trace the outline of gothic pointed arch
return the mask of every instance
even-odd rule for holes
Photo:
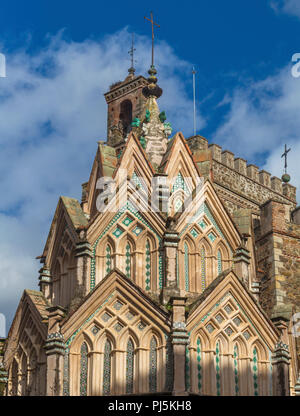
[[[95,347],[95,350],[99,351],[104,354],[104,346],[107,340],[108,341],[109,341],[113,350],[117,348],[117,340],[113,331],[112,328],[106,327],[108,328],[103,329],[103,331],[99,331],[99,335],[96,338],[94,343]]]
[[[115,261],[116,245],[114,239],[108,234],[102,241],[100,241],[96,248],[95,256],[96,268],[96,284],[100,282],[115,266]]]
[[[119,252],[122,254],[122,267],[121,269],[128,278],[133,280],[134,282],[136,278],[135,271],[135,262],[136,248],[136,244],[134,240],[130,234],[126,233],[119,243],[118,248]]]
[[[186,234],[179,246],[179,265],[180,269],[179,276],[181,276],[181,279],[179,283],[182,290],[196,292],[196,273],[195,250],[195,243],[191,237],[187,234]]]

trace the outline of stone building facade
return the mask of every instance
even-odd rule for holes
[[[49,396],[151,394],[238,396],[245,395],[300,395],[299,364],[300,348],[295,317],[300,311],[299,285],[300,215],[296,205],[296,192],[295,188],[244,160],[199,136],[185,139],[180,132],[172,136],[172,129],[164,111],[159,110],[157,100],[162,92],[157,83],[155,67],[151,67],[148,79],[134,75],[132,69],[126,79],[113,85],[105,96],[108,106],[107,142],[99,142],[89,180],[82,185],[82,200],[60,197],[40,261],[39,291],[25,289],[3,349],[3,360],[0,377],[6,395],[45,395]]]

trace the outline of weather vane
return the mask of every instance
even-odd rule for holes
[[[147,20],[151,23],[152,27],[152,62],[151,66],[154,66],[154,26],[160,27],[160,25],[159,25],[155,22],[154,21],[153,16],[153,12],[150,12],[151,19],[150,17],[150,19],[146,17],[143,18]]]
[[[131,67],[128,71],[129,73],[134,75],[135,71],[134,64],[135,62],[134,57],[134,53],[136,50],[134,47],[134,33],[132,33],[132,45],[129,51],[127,52],[130,54],[131,58]]]
[[[291,179],[289,174],[287,172],[287,156],[291,149],[292,148],[287,149],[287,145],[285,143],[285,150],[281,157],[284,157],[285,159],[285,164],[284,166],[285,172],[282,176],[282,181],[286,183],[288,183],[290,180]]]

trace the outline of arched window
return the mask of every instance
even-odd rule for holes
[[[149,372],[149,391],[152,392],[156,392],[157,390],[157,342],[154,336],[151,339],[150,343],[149,364],[150,371]]]
[[[109,274],[112,269],[112,265],[111,248],[109,244],[107,244],[106,249],[106,275]]]
[[[196,357],[197,363],[197,385],[199,393],[202,391],[202,356],[201,345],[201,341],[199,337],[198,336],[197,341]]]
[[[145,273],[146,277],[145,284],[145,288],[148,292],[151,288],[151,258],[150,243],[148,239],[146,242],[146,269]]]
[[[201,250],[200,254],[201,256],[201,283],[202,291],[204,291],[206,287],[206,255],[204,247],[202,247]]]
[[[87,388],[88,368],[88,348],[86,343],[84,342],[81,347],[80,356],[80,396],[87,396]]]
[[[185,241],[184,246],[184,267],[185,285],[185,290],[188,291],[189,291],[189,252],[187,243]]]
[[[18,394],[18,364],[16,360],[17,359],[13,359],[12,370],[12,390],[11,395],[13,396],[17,396]]]
[[[121,103],[120,108],[120,113],[119,118],[122,123],[124,131],[124,133],[127,133],[128,128],[131,124],[132,120],[132,104],[130,100],[125,100]]]
[[[126,365],[126,393],[133,393],[134,375],[134,345],[131,339],[130,338],[127,344]]]
[[[22,359],[21,364],[22,362],[22,367],[21,365],[22,371],[22,379],[21,388],[22,396],[27,396],[27,378],[28,374],[27,369],[27,358],[24,352]]]
[[[131,247],[129,243],[130,242],[128,242],[125,249],[126,250],[125,255],[125,265],[126,263],[125,269],[125,273],[128,278],[131,278]]]
[[[111,350],[112,352],[111,344],[109,340],[107,340],[105,344],[104,351],[103,372],[103,395],[109,395],[111,390]]]
[[[258,360],[257,351],[256,347],[254,347],[253,352],[253,364],[252,368],[253,372],[253,381],[254,391],[254,395],[257,396],[259,395],[258,388]]]
[[[215,356],[216,364],[216,386],[217,396],[220,396],[221,394],[221,383],[220,366],[220,344],[221,343],[217,342],[216,347],[216,352]]]
[[[222,255],[220,250],[218,250],[217,254],[218,270],[218,276],[221,272],[222,274]]]
[[[239,360],[239,354],[238,347],[235,343],[233,356],[234,368],[234,393],[237,397],[239,394]]]

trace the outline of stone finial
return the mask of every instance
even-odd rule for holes
[[[147,86],[143,88],[143,94],[146,98],[153,97],[159,98],[162,94],[163,92],[161,88],[157,85],[157,78],[156,76],[157,72],[153,64],[151,66],[148,72],[149,76],[148,80],[148,84]]]
[[[157,209],[161,212],[167,214],[168,212],[169,206],[170,190],[167,181],[168,174],[158,173],[156,174],[155,174],[152,182],[152,186],[151,203],[153,208]]]
[[[248,288],[249,284],[249,272],[250,258],[250,253],[248,249],[247,250],[245,241],[242,241],[241,245],[237,248],[233,256],[234,266],[234,270],[237,275],[240,279]],[[245,234],[244,238],[248,237]]]
[[[39,283],[40,291],[42,292],[46,299],[50,300],[51,294],[52,279],[51,275],[50,270],[48,267],[44,266],[44,267],[40,269],[39,273],[40,273],[39,279]]]
[[[151,95],[148,99],[146,105],[145,121],[144,121],[142,126],[143,134],[146,143],[145,150],[148,156],[150,161],[155,168],[159,166],[166,151],[167,150],[168,138],[172,131],[169,123],[162,122],[160,118],[160,112],[156,100],[155,96]]]

